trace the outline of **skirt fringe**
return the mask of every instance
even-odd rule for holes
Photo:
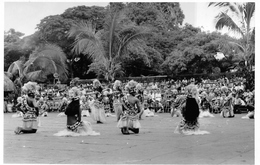
[[[59,133],[54,134],[54,136],[66,137],[77,136],[95,136],[100,135],[100,133],[93,131],[92,127],[90,122],[86,121],[85,122],[84,120],[82,125],[78,127],[76,132],[66,129],[63,130],[58,132]]]
[[[122,116],[118,122],[117,127],[121,128],[125,127],[132,128],[141,128],[141,125],[138,119],[140,117],[138,116],[130,117],[129,115],[128,117],[124,116],[123,118]]]

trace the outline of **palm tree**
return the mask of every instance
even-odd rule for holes
[[[66,59],[67,61],[66,55],[62,50],[61,48],[55,45],[49,44],[45,44],[47,45],[42,46],[37,49],[30,55],[29,59],[24,65],[23,73],[25,76],[27,80],[44,82],[49,79],[48,78],[49,76],[53,78],[58,78],[61,82],[66,82],[68,78],[68,68],[66,64]]]
[[[130,50],[134,48],[137,49],[141,49],[144,53],[144,43],[142,39],[152,34],[146,28],[142,27],[138,27],[131,22],[127,20],[123,13],[115,13],[113,14],[109,14],[102,31],[96,31],[95,26],[91,22],[85,23],[80,23],[76,24],[70,29],[68,37],[75,37],[75,41],[73,45],[73,52],[78,55],[80,54],[89,55],[93,59],[93,63],[90,66],[88,72],[93,71],[98,75],[102,75],[109,81],[114,80],[115,76],[122,73],[122,71],[120,63],[120,59]]]
[[[66,82],[68,78],[68,69],[66,65],[66,56],[63,52],[60,47],[53,45],[47,44],[36,49],[30,56],[28,61],[20,60],[13,62],[9,67],[7,73],[11,79],[15,82],[15,84],[21,87],[24,82],[27,81],[45,82],[48,81],[48,77],[50,77],[58,75],[61,82]]]
[[[8,76],[11,80],[15,80],[17,78],[22,78],[23,74],[23,69],[24,61],[19,59],[19,60],[13,62],[9,67],[7,71]]]
[[[243,55],[243,60],[245,64],[247,72],[248,71],[252,71],[252,58],[254,55],[254,44],[252,41],[252,37],[254,28],[251,28],[251,23],[254,16],[255,8],[255,3],[253,2],[242,3],[218,2],[212,2],[207,6],[211,6],[218,7],[223,10],[215,17],[216,22],[215,27],[216,29],[220,30],[226,27],[231,31],[238,33],[241,37],[241,38],[240,42],[229,42],[232,44],[243,52],[244,56]]]

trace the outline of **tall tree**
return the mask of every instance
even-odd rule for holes
[[[226,27],[231,31],[238,33],[242,38],[241,38],[240,42],[233,42],[234,45],[241,50],[244,54],[244,59],[243,59],[247,70],[250,71],[252,70],[252,64],[250,60],[254,54],[254,44],[251,39],[253,34],[252,32],[254,28],[250,27],[253,25],[251,23],[254,18],[255,8],[255,3],[253,2],[240,3],[218,2],[212,2],[207,6],[211,6],[218,7],[223,10],[215,17],[216,21],[215,29],[222,29]]]
[[[103,31],[96,31],[92,23],[84,24],[80,23],[73,26],[69,32],[69,37],[75,37],[75,42],[73,45],[73,49],[76,54],[84,53],[82,54],[88,55],[93,58],[93,62],[90,66],[90,71],[96,71],[96,74],[102,75],[109,81],[113,81],[116,75],[121,72],[120,58],[127,53],[128,50],[133,49],[138,49],[143,50],[142,44],[143,46],[144,44],[141,39],[151,34],[152,33],[147,33],[147,29],[143,28],[137,26],[131,22],[129,22],[123,14],[111,13],[107,15],[107,17]],[[135,44],[135,46],[132,45]]]
[[[16,61],[24,57],[28,57],[31,51],[31,50],[26,47],[23,46],[24,38],[21,38],[24,34],[18,31],[15,31],[15,29],[11,29],[6,32],[4,32],[4,70],[7,71],[9,66],[15,61]]]
[[[58,77],[60,81],[64,83],[68,80],[68,69],[66,63],[66,55],[62,50],[61,48],[55,45],[51,45],[47,44],[42,46],[38,48],[30,55],[29,59],[24,65],[23,73],[27,80],[29,80],[41,82],[45,82],[51,79],[52,80],[56,77]],[[51,82],[53,81],[48,81]]]

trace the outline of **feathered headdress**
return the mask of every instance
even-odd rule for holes
[[[198,93],[198,89],[196,85],[192,84],[191,84],[187,86],[186,87],[186,92],[189,94],[197,94]]]
[[[135,93],[135,89],[136,89],[137,82],[133,80],[129,81],[125,87],[127,91],[131,94]]]
[[[81,91],[77,88],[79,87],[73,87],[68,91],[72,91],[74,96],[72,97],[75,98],[79,98],[81,94]]]
[[[116,90],[118,90],[116,89],[122,85],[121,81],[117,80],[114,82],[113,89]]]
[[[22,87],[22,91],[27,94],[31,93],[35,93],[38,89],[39,88],[36,82],[29,82],[23,85],[25,86]]]
[[[144,89],[143,88],[141,84],[139,82],[136,86],[136,90],[140,91]]]

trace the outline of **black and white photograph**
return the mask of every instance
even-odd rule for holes
[[[109,1],[39,1],[35,0],[19,1],[4,0],[2,13],[4,30],[3,45],[3,102],[4,111],[2,115],[3,164],[177,164],[214,164],[253,165],[259,162],[257,155],[257,124],[255,120],[257,67],[256,52],[256,11],[257,2],[252,1],[222,2],[198,1]]]

